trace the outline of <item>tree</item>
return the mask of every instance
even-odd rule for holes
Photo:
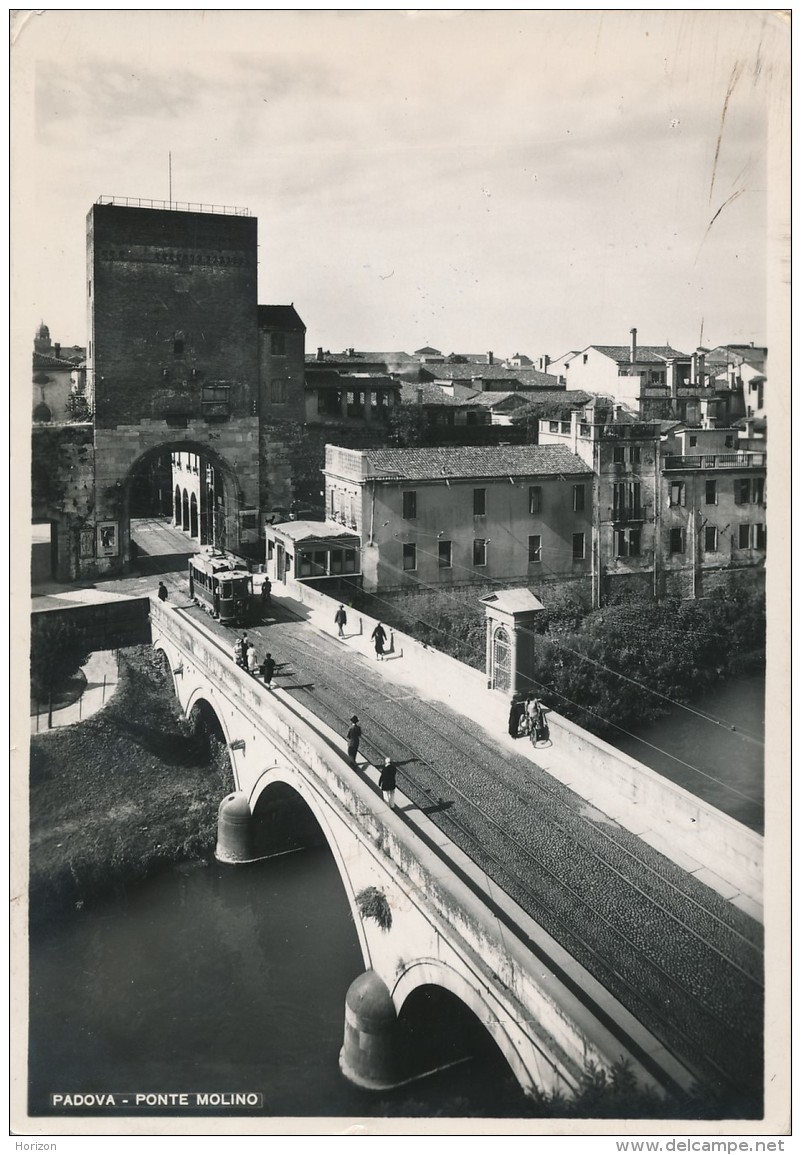
[[[85,394],[80,392],[72,391],[67,398],[66,405],[69,420],[73,422],[86,422],[92,420],[92,412]]]
[[[402,402],[394,406],[388,417],[387,428],[390,443],[402,447],[412,447],[428,444],[428,417],[422,405]]]
[[[45,701],[51,692],[74,674],[86,661],[90,653],[83,632],[71,622],[53,615],[47,615],[33,628],[31,642],[31,691],[39,701]]]

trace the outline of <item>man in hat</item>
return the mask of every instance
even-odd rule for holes
[[[334,621],[338,628],[338,635],[340,638],[344,637],[344,627],[347,622],[347,614],[343,604],[340,604],[335,614]]]
[[[358,717],[354,715],[351,718],[351,725],[347,733],[348,751],[348,756],[351,762],[356,763],[356,757],[362,732]]]

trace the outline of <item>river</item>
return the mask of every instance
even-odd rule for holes
[[[659,720],[636,729],[632,738],[621,735],[611,740],[616,747],[649,766],[759,833],[764,830],[764,794],[765,676],[754,672],[731,679],[710,691],[690,709],[676,707]]]
[[[125,895],[81,910],[31,934],[29,1111],[36,1115],[53,1113],[48,1096],[55,1093],[254,1092],[263,1095],[263,1108],[245,1114],[281,1117],[344,1116],[352,1117],[515,1116],[529,1113],[519,1088],[493,1048],[440,1013],[422,1024],[421,1047],[437,1037],[450,1043],[446,1061],[473,1055],[471,1059],[387,1093],[368,1093],[349,1084],[338,1070],[347,987],[365,968],[336,864],[327,849],[298,852],[244,867],[202,862],[176,868],[132,888]],[[82,1113],[124,1115],[120,1110]]]

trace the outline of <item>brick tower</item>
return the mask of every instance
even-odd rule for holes
[[[202,211],[184,211],[160,202],[117,203],[102,197],[87,217],[87,288],[88,310],[87,396],[94,411],[95,534],[82,530],[77,571],[83,575],[123,570],[130,558],[129,505],[132,477],[148,462],[172,449],[202,454],[222,477],[224,494],[224,545],[236,551],[242,546],[242,524],[252,525],[259,506],[259,361],[257,297],[257,220],[242,210],[197,206]]]

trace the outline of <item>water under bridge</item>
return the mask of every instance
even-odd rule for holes
[[[240,860],[284,852],[320,830],[338,866],[365,964],[346,997],[341,1065],[344,1075],[363,1087],[388,1088],[418,1074],[398,1044],[404,1003],[418,987],[441,987],[460,999],[486,1028],[526,1093],[576,1091],[589,1062],[606,1069],[627,1060],[639,1083],[671,1095],[701,1083],[729,1102],[758,1103],[761,1095],[762,936],[752,892],[759,838],[728,819],[712,830],[731,860],[748,859],[735,886],[708,886],[713,873],[680,849],[669,858],[622,823],[537,765],[538,752],[503,734],[503,704],[481,685],[481,675],[439,655],[416,656],[433,692],[424,693],[397,645],[386,663],[371,660],[361,630],[340,641],[316,625],[311,608],[282,598],[263,627],[248,631],[262,653],[268,647],[281,665],[274,689],[235,666],[232,634],[181,597],[151,606],[152,643],[166,655],[183,712],[213,712],[230,752],[236,789],[220,809]],[[400,765],[398,807],[390,811],[377,788],[377,765],[386,753]],[[365,735],[357,767],[348,760],[344,735],[352,713],[359,714]],[[559,738],[580,741],[569,723]]]

